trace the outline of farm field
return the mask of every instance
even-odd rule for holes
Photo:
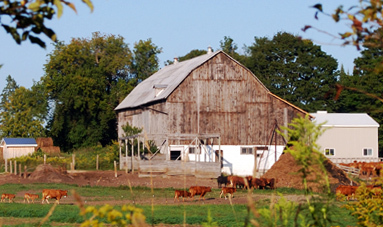
[[[60,205],[56,206],[52,214],[43,226],[78,226],[85,220],[80,214],[79,202],[73,197],[75,191],[80,197],[82,202],[80,202],[84,207],[93,206],[99,209],[107,203],[119,211],[123,205],[132,205],[143,210],[148,225],[161,226],[200,226],[208,221],[208,213],[210,212],[211,221],[219,226],[244,226],[247,221],[254,218],[253,214],[249,213],[247,207],[249,199],[254,203],[257,210],[264,208],[268,209],[272,201],[278,198],[277,193],[282,193],[287,200],[299,203],[304,203],[303,191],[284,188],[280,188],[275,191],[267,190],[255,190],[250,193],[244,190],[238,190],[231,201],[219,197],[220,192],[214,179],[196,179],[192,177],[178,177],[164,178],[160,177],[148,178],[139,178],[134,174],[118,173],[116,178],[113,171],[96,171],[92,172],[79,172],[70,174],[69,181],[58,178],[52,182],[49,172],[43,180],[35,180],[9,174],[0,174],[0,193],[16,193],[15,203],[0,202],[0,223],[4,226],[38,226],[52,207],[55,200],[51,200],[51,204],[41,204],[41,198],[34,204],[23,203],[23,194],[32,193],[41,195],[42,189],[47,188],[68,190],[68,197],[61,200]],[[186,200],[174,201],[174,190],[187,188],[193,185],[212,186],[212,192],[207,193],[205,201],[196,199],[194,201]],[[356,226],[356,221],[345,208],[340,208],[341,203],[334,205],[337,222],[339,226]],[[267,226],[267,220],[258,219],[262,226]]]

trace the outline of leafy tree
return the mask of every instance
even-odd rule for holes
[[[223,51],[235,59],[241,62],[245,61],[244,60],[244,56],[242,56],[237,52],[238,46],[237,48],[237,44],[235,44],[233,39],[227,36],[224,36],[224,40],[222,41],[220,41],[220,46]]]
[[[131,77],[135,78],[138,83],[144,80],[156,72],[159,68],[158,58],[158,54],[162,52],[162,49],[158,47],[153,43],[152,43],[151,39],[144,41],[140,40],[134,44],[133,57],[131,65]]]
[[[303,40],[296,36],[286,33],[277,33],[271,41],[267,38],[259,38],[255,37],[255,43],[247,48],[249,55],[246,60],[245,64],[265,85],[271,92],[307,111],[326,110],[330,111],[335,108],[335,103],[326,95],[333,87],[337,81],[339,74],[337,70],[338,65],[336,60],[321,50],[320,46],[314,45],[310,40]]]
[[[49,61],[45,66],[45,75],[42,80],[47,89],[50,98],[55,108],[48,125],[51,134],[54,140],[62,149],[67,151],[73,148],[92,146],[99,144],[104,145],[110,144],[112,140],[117,139],[115,107],[121,102],[140,80],[144,79],[150,71],[155,69],[157,65],[156,60],[157,47],[149,40],[145,42],[139,42],[135,45],[136,49],[132,52],[121,36],[94,34],[91,39],[74,38],[68,46],[61,42],[57,43],[54,50],[49,56]],[[149,64],[143,67],[139,64]],[[151,50],[147,46],[155,48]],[[145,56],[149,58],[145,61]]]
[[[63,5],[66,5],[76,12],[75,5],[71,2],[64,0],[16,0],[12,1],[6,0],[0,0],[0,23],[7,33],[10,33],[15,41],[19,44],[28,39],[31,43],[35,43],[45,48],[45,43],[38,37],[40,34],[44,34],[53,41],[56,41],[56,35],[54,31],[46,26],[46,20],[51,20],[56,13],[58,18],[60,18],[63,12]],[[83,2],[93,11],[93,5],[91,0],[80,0]]]
[[[2,133],[1,137],[31,137],[33,138],[45,136],[44,126],[48,108],[47,107],[47,103],[43,88],[40,84],[35,84],[30,90],[23,87],[17,87],[12,91],[8,93],[3,91],[4,96],[2,98],[0,117],[0,121]],[[9,80],[9,87],[15,84],[13,80]],[[8,86],[4,89],[9,91],[9,90]]]
[[[202,50],[194,49],[195,50],[191,50],[190,52],[183,56],[179,56],[177,57],[180,62],[183,61],[187,60],[203,55],[207,53],[207,51],[206,50]],[[173,61],[169,60],[168,60],[163,64],[168,65],[173,64]]]

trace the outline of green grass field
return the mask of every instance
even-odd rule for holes
[[[103,187],[79,187],[75,185],[51,184],[30,184],[26,185],[10,184],[0,185],[0,193],[9,192],[15,193],[24,191],[41,192],[43,188],[65,188],[69,190],[74,190],[81,196],[82,200],[105,201],[109,201],[111,205],[122,198],[136,201],[145,200],[149,201],[153,198],[160,199],[168,198],[173,203],[157,205],[159,204],[136,205],[136,207],[141,208],[148,224],[158,224],[181,225],[185,224],[194,225],[200,225],[208,222],[208,214],[210,211],[211,222],[219,226],[244,226],[248,220],[255,218],[251,212],[249,212],[247,204],[207,204],[195,202],[181,203],[174,203],[172,197],[174,192],[174,188],[157,189],[153,189],[142,187],[136,187],[132,188],[126,187],[109,188]],[[42,205],[40,200],[35,204],[27,204],[21,203],[21,198],[17,198],[16,203],[0,203],[0,220],[3,226],[38,226],[44,217],[46,217],[53,205],[53,203]],[[43,226],[74,226],[78,225],[84,221],[84,217],[80,215],[80,208],[74,203],[57,205],[52,214]],[[351,216],[349,211],[340,207],[343,203],[336,203],[333,207],[332,217],[335,221],[334,226],[356,226],[356,220]],[[270,204],[270,199],[264,199],[254,203],[257,210],[264,208],[268,209]],[[302,191],[281,188],[277,191],[286,195],[290,194],[302,195]],[[258,217],[257,220],[261,226],[273,226],[266,220]],[[270,190],[264,191],[257,191],[253,192],[259,194],[270,195],[275,192]],[[237,196],[245,196],[247,191],[239,191]],[[121,210],[121,205],[117,205],[113,207],[117,210]],[[214,189],[212,193],[219,194],[219,189]],[[293,226],[293,218],[290,222],[289,226]],[[96,205],[97,209],[103,205]]]

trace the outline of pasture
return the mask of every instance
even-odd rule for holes
[[[276,190],[255,190],[251,192],[244,190],[237,190],[232,200],[219,199],[220,189],[214,188],[205,196],[205,200],[198,201],[198,197],[194,201],[186,200],[182,202],[174,201],[174,188],[158,188],[122,186],[118,187],[86,186],[80,186],[68,184],[50,184],[35,183],[31,184],[4,184],[0,186],[0,193],[15,193],[16,197],[13,203],[4,202],[0,204],[0,219],[3,226],[29,226],[34,225],[38,226],[47,215],[53,206],[53,199],[51,204],[41,204],[41,198],[33,204],[23,203],[23,197],[25,193],[32,193],[41,195],[42,190],[47,188],[54,189],[64,189],[69,191],[68,197],[60,200],[60,205],[57,205],[43,226],[79,226],[86,218],[80,215],[80,206],[100,208],[106,204],[113,206],[116,210],[120,210],[122,206],[128,204],[142,209],[148,225],[161,226],[171,225],[182,226],[187,225],[200,226],[204,224],[208,226],[250,226],[249,220],[255,219],[263,226],[270,226],[272,221],[262,216],[258,218],[248,208],[249,201],[252,201],[257,211],[266,212],[279,197],[276,193],[282,193],[287,200],[304,204],[304,193],[299,190],[280,188]],[[340,207],[343,203],[337,202],[333,207],[333,218],[338,226],[356,226],[356,220],[351,216],[349,211]],[[78,193],[81,201],[75,199],[72,193]],[[293,227],[294,214],[288,220]]]

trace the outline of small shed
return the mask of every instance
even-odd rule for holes
[[[0,144],[2,148],[3,152],[3,159],[6,160],[13,158],[27,155],[31,154],[36,150],[37,144],[35,139],[33,138],[3,138]]]
[[[327,113],[327,111],[318,111],[317,113],[313,113],[310,115],[314,117],[313,121],[318,124],[323,124],[322,127],[326,130],[319,138],[317,142],[324,154],[334,163],[349,163],[354,161],[379,162],[378,137],[378,132],[379,124],[366,113]]]

